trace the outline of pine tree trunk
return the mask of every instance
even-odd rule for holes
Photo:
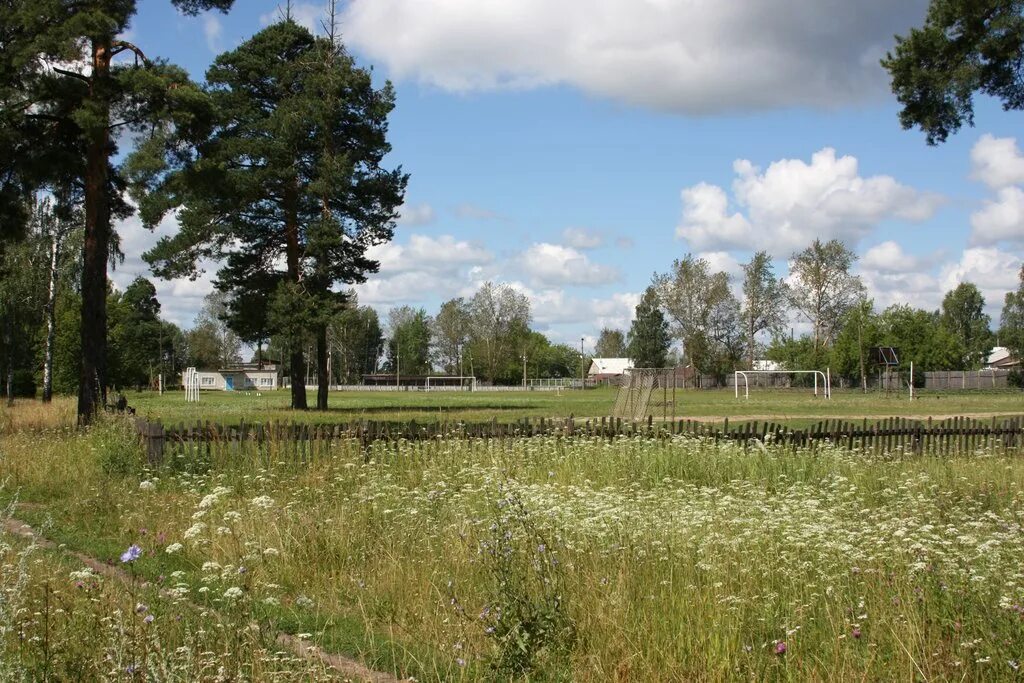
[[[327,330],[326,325],[319,325],[317,329],[317,381],[318,385],[317,394],[317,410],[325,411],[328,410],[328,398],[330,378],[328,375],[328,365],[327,361],[328,355]]]
[[[47,331],[44,356],[43,381],[42,401],[48,404],[52,399],[52,373],[56,326],[55,325],[55,309],[57,294],[58,272],[61,234],[55,230],[52,239],[48,296],[46,308]]]
[[[81,289],[82,300],[81,319],[81,350],[82,358],[77,411],[79,425],[88,425],[106,400],[106,298],[107,280],[106,265],[109,253],[110,221],[107,191],[109,155],[111,150],[108,128],[105,122],[109,120],[110,67],[110,38],[94,40],[92,47],[93,70],[90,96],[93,114],[105,123],[96,124],[88,142],[85,175],[85,234],[84,238]]]
[[[284,197],[286,252],[288,275],[290,281],[296,283],[301,282],[301,276],[299,268],[299,230],[297,212],[298,194],[297,189],[293,184],[286,187]],[[305,366],[301,340],[292,340],[290,362],[291,388],[291,408],[304,411],[308,408],[305,384]]]

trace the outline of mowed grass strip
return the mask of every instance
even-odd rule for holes
[[[126,397],[139,416],[169,424],[208,422],[226,425],[275,421],[308,424],[354,423],[366,420],[390,422],[515,422],[523,419],[560,418],[598,419],[612,415],[617,390],[613,386],[594,389],[556,392],[331,392],[328,411],[291,411],[288,392],[202,392],[199,404],[185,403],[183,392],[129,392]],[[930,417],[970,416],[987,418],[1024,412],[1024,392],[1012,391],[920,392],[912,403],[906,395],[834,390],[832,400],[814,396],[810,388],[767,391],[752,390],[750,399],[737,399],[730,390],[678,390],[673,411],[675,419],[697,419],[718,424],[728,417],[733,426],[751,420],[770,421],[802,428],[819,420],[841,418],[856,420],[890,417]],[[13,407],[0,404],[0,430],[66,428],[74,425],[74,398],[60,397],[48,406],[33,400],[17,400]],[[654,419],[673,418],[672,408],[652,408]]]
[[[173,574],[190,595],[222,601],[237,586],[251,606],[271,606],[270,617],[379,669],[427,680],[539,680],[912,679],[1014,680],[1024,652],[1024,582],[1019,567],[1024,548],[1024,461],[981,451],[939,459],[891,453],[877,456],[829,450],[786,452],[681,438],[667,440],[550,438],[375,444],[367,451],[354,441],[336,442],[330,453],[306,465],[268,461],[246,450],[217,453],[205,464],[180,458],[159,471],[144,471],[130,432],[115,424],[79,434],[14,433],[0,437],[0,472],[9,492],[20,491],[24,514],[67,545],[109,559],[133,542],[146,550],[135,569],[149,578]]]

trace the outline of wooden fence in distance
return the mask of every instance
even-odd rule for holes
[[[209,454],[210,447],[251,444],[260,449],[270,444],[287,444],[289,452],[301,455],[330,446],[330,442],[355,439],[365,446],[377,441],[415,441],[445,438],[474,439],[495,439],[542,436],[587,437],[647,436],[653,438],[681,436],[719,441],[734,441],[750,445],[757,442],[795,448],[811,448],[826,442],[847,450],[878,453],[899,452],[926,455],[945,455],[975,451],[980,448],[1006,454],[1024,452],[1024,415],[983,420],[961,417],[939,420],[914,420],[893,417],[875,421],[836,419],[820,421],[805,428],[794,428],[772,421],[750,421],[730,426],[727,418],[721,426],[692,420],[635,422],[614,418],[575,420],[571,417],[562,419],[524,419],[516,422],[436,423],[362,421],[354,423],[316,425],[278,422],[223,425],[210,422],[170,425],[138,419],[135,425],[143,440],[150,461],[159,464],[167,454]]]

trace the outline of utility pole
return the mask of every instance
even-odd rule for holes
[[[581,337],[580,351],[581,361],[581,389],[584,388],[585,380],[585,367],[584,344],[584,337]]]

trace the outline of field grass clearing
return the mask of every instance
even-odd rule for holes
[[[243,605],[295,632],[311,633],[325,648],[360,657],[371,667],[428,680],[494,680],[529,674],[530,680],[913,679],[1016,679],[1024,650],[1024,528],[1024,460],[967,452],[950,458],[874,457],[829,450],[791,453],[683,438],[669,440],[548,438],[389,444],[337,443],[328,455],[306,465],[282,464],[253,452],[223,452],[204,463],[179,461],[158,472],[144,472],[130,432],[105,425],[86,433],[0,435],[0,479],[27,504],[18,513],[67,546],[113,560],[133,542],[145,550],[134,569],[150,579],[175,575],[188,594],[222,606],[230,589],[241,588]]]
[[[607,387],[584,391],[542,392],[331,392],[329,412],[289,410],[289,395],[286,391],[255,393],[235,392],[203,392],[200,404],[186,404],[182,391],[160,395],[154,392],[128,393],[127,398],[140,416],[172,423],[207,421],[223,423],[282,421],[319,424],[368,420],[388,421],[511,422],[525,418],[556,417],[598,418],[612,414],[616,389]],[[686,390],[677,393],[676,417],[716,422],[728,416],[733,423],[747,419],[768,420],[800,426],[826,418],[936,417],[959,416],[989,417],[1024,413],[1024,393],[1017,391],[995,392],[974,391],[921,393],[913,403],[904,395],[865,394],[854,391],[835,391],[832,400],[814,397],[810,390],[752,391],[750,399],[736,399],[731,390]],[[14,410],[0,406],[0,432],[9,424],[13,427],[73,425],[74,415],[73,398],[56,399],[52,410],[30,401],[18,401]]]

